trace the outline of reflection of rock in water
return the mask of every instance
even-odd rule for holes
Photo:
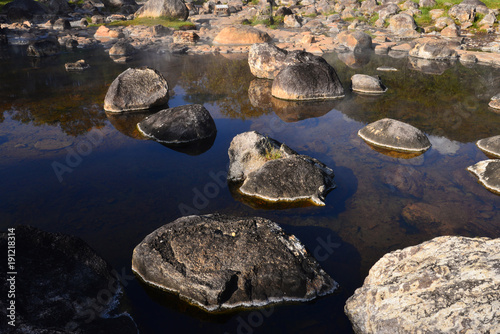
[[[248,91],[248,96],[251,103],[254,107],[265,108],[272,108],[271,97],[272,99],[271,93],[272,81],[265,79],[255,79],[250,82],[250,85]]]
[[[447,69],[451,68],[454,64],[449,61],[445,61],[431,60],[412,57],[409,57],[409,65],[410,69],[416,70],[422,72],[426,74],[438,75],[442,75]]]
[[[271,101],[273,109],[277,116],[285,122],[295,122],[309,118],[320,117],[326,114],[334,108],[340,101],[327,100],[323,101],[307,101],[302,102],[294,101],[288,101],[279,99],[272,97]]]
[[[425,152],[400,152],[379,147],[373,145],[368,142],[366,142],[367,146],[368,146],[375,151],[376,151],[387,156],[400,159],[411,159],[416,157],[419,156]]]
[[[157,111],[146,111],[144,112],[122,113],[120,114],[116,113],[112,113],[106,112],[106,116],[115,129],[119,131],[125,135],[129,137],[142,140],[147,139],[139,132],[137,128],[137,124],[148,116],[153,114]]]
[[[212,147],[216,137],[216,132],[211,136],[203,139],[188,143],[184,144],[170,144],[160,143],[162,145],[178,152],[184,153],[188,155],[194,156],[199,155],[207,151]]]
[[[345,64],[349,67],[354,69],[358,69],[363,67],[369,63],[370,61],[371,56],[373,52],[371,51],[361,52],[363,53],[355,52],[338,53],[338,58]]]

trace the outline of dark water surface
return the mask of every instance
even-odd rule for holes
[[[26,223],[47,231],[67,233],[81,237],[116,269],[129,275],[133,248],[151,231],[185,214],[222,212],[227,214],[270,218],[298,237],[318,259],[323,267],[341,286],[339,292],[310,303],[279,306],[258,310],[209,315],[168,295],[147,287],[130,277],[126,281],[124,303],[143,333],[352,333],[350,323],[343,313],[344,301],[361,285],[371,266],[385,253],[444,235],[500,237],[500,197],[484,189],[465,168],[487,158],[474,144],[479,139],[500,134],[500,114],[487,107],[489,99],[499,91],[500,69],[477,65],[468,68],[460,64],[436,63],[385,56],[334,54],[324,56],[336,69],[347,91],[346,97],[337,101],[304,104],[296,104],[273,99],[268,95],[269,82],[253,78],[244,57],[146,55],[127,65],[114,63],[101,50],[79,51],[36,61],[25,56],[23,49],[0,50],[0,230]],[[228,188],[224,180],[228,162],[227,150],[234,135],[254,129],[324,162],[334,170],[337,188],[328,195],[325,207],[274,208],[255,202],[244,202]],[[166,76],[173,94],[169,103],[171,107],[189,103],[203,103],[214,117],[218,131],[215,141],[208,151],[198,155],[187,154],[141,138],[134,127],[146,114],[106,115],[102,107],[107,88],[117,75],[129,66],[153,66]],[[433,147],[422,155],[411,159],[396,157],[373,150],[356,135],[364,125],[384,117],[391,117],[416,126],[429,136]],[[389,90],[381,96],[364,96],[349,92],[350,78],[355,73],[379,74]],[[82,73],[64,72],[64,63],[85,58],[92,68]],[[375,69],[380,66],[398,67],[398,72],[380,72]]]

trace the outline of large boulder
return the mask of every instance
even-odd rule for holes
[[[112,56],[128,56],[132,55],[137,52],[136,48],[126,41],[120,40],[111,47],[109,51],[109,55]]]
[[[6,15],[8,20],[13,21],[19,21],[32,20],[36,15],[40,16],[48,14],[48,9],[43,5],[36,1],[32,0],[15,0],[6,4],[2,8],[1,13]]]
[[[500,135],[499,135],[487,138],[477,141],[476,145],[486,154],[496,158],[500,158]]]
[[[404,13],[401,13],[390,17],[389,22],[389,28],[393,33],[402,34],[406,33],[409,31],[413,31],[417,29],[417,25],[413,17],[409,15]]]
[[[489,10],[485,4],[479,0],[464,0],[459,4],[454,6],[449,9],[448,14],[451,17],[457,20],[461,23],[473,23],[476,17],[476,13],[488,14]]]
[[[254,131],[240,134],[234,137],[228,151],[230,162],[227,181],[241,183],[240,192],[248,196],[255,197],[272,202],[283,202],[306,201],[311,202],[316,205],[324,205],[324,198],[335,186],[333,179],[335,173],[324,164],[313,158],[298,154],[287,146]]]
[[[344,90],[340,81],[334,68],[330,65],[322,58],[318,58],[310,62],[298,64],[286,67],[278,73],[273,83],[272,90],[272,95],[278,98],[288,100],[307,100],[326,99],[339,98],[344,96]]]
[[[139,131],[145,136],[160,142],[170,144],[183,144],[203,140],[207,138],[215,136],[217,132],[215,122],[206,108],[199,104],[192,104],[166,109],[158,112],[146,118],[137,124]]]
[[[189,12],[183,0],[149,0],[135,13],[135,17],[164,17],[177,19],[185,21],[189,17]]]
[[[264,43],[268,42],[272,39],[268,34],[250,26],[236,25],[223,28],[219,33],[214,39],[213,42],[217,44],[233,44],[238,45],[245,44]]]
[[[252,45],[249,51],[248,60],[251,73],[259,78],[274,79],[279,72],[284,68],[288,66],[301,63],[305,63],[316,60],[320,57],[304,51],[293,51],[289,52],[274,45],[269,43],[257,43]]]
[[[159,288],[176,293],[181,298],[209,311],[240,307],[256,307],[274,303],[290,301],[306,301],[333,292],[338,285],[320,266],[295,236],[286,234],[275,222],[259,217],[246,218],[230,217],[222,215],[185,216],[161,227],[150,234],[133,250],[132,269],[145,282]]]
[[[46,38],[48,39],[38,40],[29,44],[27,50],[27,55],[34,57],[42,57],[51,56],[60,53],[60,47],[59,43],[56,39]]]
[[[430,148],[431,144],[426,135],[418,129],[406,123],[392,119],[385,118],[369,124],[358,131],[358,135],[369,144],[386,149],[399,152],[423,152]]]
[[[14,252],[8,254],[14,258],[12,267],[8,267],[6,256],[0,264],[0,285],[5,293],[0,302],[0,314],[2,318],[2,334],[25,333],[137,333],[137,329],[130,315],[117,310],[123,289],[121,284],[134,279],[132,275],[124,275],[115,271],[81,239],[63,234],[45,232],[33,227],[18,226],[0,234],[0,247],[7,253],[8,246],[15,245]],[[15,297],[7,298],[7,291],[14,289]],[[15,302],[13,312],[7,310],[11,302]],[[6,324],[14,318],[15,327]],[[8,273],[17,271],[17,275]]]
[[[149,109],[149,108],[166,104],[169,100],[168,83],[161,73],[154,69],[146,67],[134,69],[130,68],[123,72],[113,81],[108,90],[104,102],[104,110],[111,112],[117,112],[139,110]]]
[[[354,294],[346,302],[345,311],[352,323],[355,333],[392,333],[396,334],[413,333],[495,333],[500,331],[500,323],[498,319],[498,311],[500,296],[500,261],[498,255],[500,251],[500,239],[474,238],[446,236],[435,238],[422,244],[395,251],[385,255],[372,267],[362,287],[357,289]]]
[[[371,94],[377,94],[386,92],[387,88],[383,85],[379,76],[375,76],[377,77],[361,74],[356,74],[351,77],[352,86],[352,90],[357,92]]]
[[[458,57],[458,53],[453,49],[451,48],[449,43],[445,40],[437,38],[428,37],[424,37],[415,41],[415,45],[413,49],[409,51],[409,55],[414,57],[426,59],[435,60],[454,59]]]
[[[486,188],[492,192],[500,195],[500,159],[491,159],[487,160],[481,161],[474,165],[467,168],[467,170],[474,174],[478,179],[481,184]]]
[[[337,35],[336,40],[337,43],[342,46],[353,52],[361,52],[366,50],[370,50],[373,48],[372,44],[372,40],[371,36],[361,31],[343,31]]]

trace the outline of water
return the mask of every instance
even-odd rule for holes
[[[342,100],[300,105],[272,99],[266,92],[269,82],[254,79],[243,57],[146,55],[127,65],[113,63],[101,50],[79,51],[39,60],[27,58],[21,48],[1,49],[0,94],[0,226],[2,230],[21,224],[29,224],[47,231],[67,233],[81,237],[115,268],[131,275],[131,251],[148,233],[184,214],[218,212],[235,215],[266,217],[280,223],[287,232],[295,234],[318,259],[322,266],[342,286],[338,293],[304,304],[292,304],[264,309],[210,315],[179,301],[175,297],[144,286],[135,279],[127,281],[123,303],[135,319],[142,333],[182,332],[187,333],[352,333],[351,326],[343,311],[345,301],[363,281],[372,265],[385,253],[444,235],[500,237],[500,197],[485,190],[465,168],[487,157],[474,145],[478,139],[500,134],[500,114],[487,107],[490,97],[498,93],[500,70],[486,66],[439,63],[433,64],[388,56],[333,54],[324,56],[336,69],[348,93]],[[224,176],[228,163],[227,149],[234,135],[253,129],[281,141],[301,153],[313,156],[334,169],[337,186],[327,197],[325,207],[277,208],[254,201],[244,201],[224,184]],[[105,93],[112,80],[129,66],[155,67],[166,76],[174,95],[168,103],[172,107],[189,103],[203,103],[215,119],[218,132],[214,144],[203,154],[189,155],[141,138],[134,126],[146,114],[106,115],[102,108]],[[429,151],[412,159],[387,155],[371,148],[356,135],[364,125],[384,117],[391,117],[411,124],[427,133],[433,145]],[[379,75],[389,90],[381,96],[362,96],[349,91],[349,78],[356,73]],[[64,63],[85,58],[92,68],[82,73],[64,72]],[[397,67],[399,72],[378,72],[378,66]]]

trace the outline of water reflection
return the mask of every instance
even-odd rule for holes
[[[443,61],[423,59],[421,58],[409,57],[409,65],[411,69],[427,74],[436,75],[441,75],[447,70],[451,68],[454,64],[454,62],[448,61]]]
[[[216,132],[212,136],[195,141],[189,143],[179,144],[171,144],[159,143],[164,146],[178,152],[193,156],[199,155],[209,150],[213,145],[216,138]]]
[[[367,65],[370,61],[373,53],[372,51],[365,51],[363,52],[347,52],[339,53],[338,55],[338,59],[342,61],[345,65],[353,69],[360,69]]]
[[[148,110],[150,111],[145,111],[122,113],[114,113],[106,112],[106,116],[115,129],[127,136],[136,139],[143,140],[147,139],[138,131],[137,127],[137,123],[138,123],[156,112],[155,110]]]

